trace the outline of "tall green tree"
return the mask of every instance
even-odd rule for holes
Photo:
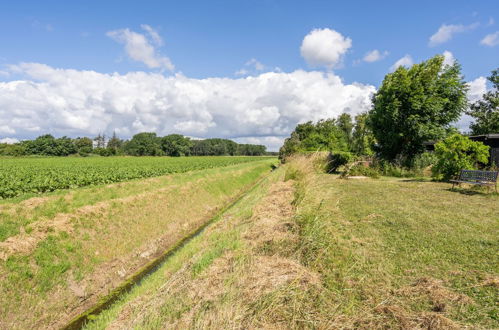
[[[99,133],[97,137],[94,138],[95,143],[95,147],[101,149],[101,148],[105,148],[106,144],[106,138],[105,134],[101,134]]]
[[[470,126],[473,135],[477,135],[495,133],[499,133],[499,68],[494,70],[493,69],[491,76],[487,78],[492,84],[493,89],[483,95],[482,99],[472,104],[467,112],[468,115],[472,116],[475,120]]]
[[[358,155],[365,156],[370,156],[374,154],[372,148],[375,143],[375,139],[370,127],[368,124],[368,113],[361,113],[355,117],[355,124],[354,129],[352,135],[352,141],[351,148],[352,152]]]
[[[93,149],[93,140],[87,137],[79,137],[73,140],[73,141],[78,153],[83,155],[87,154],[92,153]]]
[[[452,122],[456,121],[467,107],[467,100],[466,96],[467,86],[462,77],[460,65],[456,62],[451,65],[443,65],[444,56],[438,55],[426,61],[415,65],[410,68],[400,67],[394,72],[386,75],[381,86],[373,98],[373,107],[369,115],[371,128],[376,139],[379,153],[383,159],[393,160],[400,156],[408,163],[417,155],[424,151],[423,142],[430,140],[438,140],[445,136],[445,132]]]
[[[67,137],[55,138],[51,134],[47,134],[38,137],[34,140],[23,141],[22,144],[25,149],[27,154],[50,156],[65,156],[76,153],[77,149],[73,142],[73,140]]]
[[[160,145],[160,138],[156,137],[156,133],[148,132],[142,132],[134,135],[130,141],[126,145],[125,152],[130,155],[137,156],[159,156],[164,155]]]
[[[167,156],[172,156],[176,157],[189,155],[192,145],[192,143],[189,138],[179,134],[172,134],[161,138],[160,144],[162,149]]]
[[[345,132],[346,127],[341,124],[335,119],[327,119],[325,120],[319,120],[316,124],[310,121],[302,124],[297,125],[295,129],[291,134],[290,138],[287,138],[280,150],[279,154],[279,158],[282,159],[296,152],[319,151],[348,151],[349,147],[347,134]],[[351,128],[349,130],[351,133]]]
[[[124,141],[119,138],[114,131],[112,136],[109,140],[107,144],[106,149],[108,150],[109,154],[114,155],[122,154],[122,150],[124,145]]]
[[[347,143],[349,146],[351,145],[353,136],[352,137],[354,126],[351,115],[347,113],[343,113],[338,117],[337,121],[337,125],[338,127],[345,135]]]

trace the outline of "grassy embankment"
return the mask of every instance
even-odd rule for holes
[[[264,159],[235,165],[166,176],[107,185],[59,191],[23,201],[19,199],[2,201],[0,210],[0,328],[28,328],[59,327],[77,314],[89,307],[145,264],[209,219],[223,206],[269,171],[274,159]]]
[[[377,180],[344,180],[314,171],[309,162],[302,159],[287,164],[225,214],[203,234],[192,241],[140,285],[88,325],[87,329],[99,329],[107,327],[147,329],[167,327],[249,328],[253,327],[302,328],[417,328],[444,329],[470,327],[491,329],[499,327],[497,298],[499,283],[499,198],[496,194],[474,193],[465,190],[451,191],[449,184],[384,178]]]

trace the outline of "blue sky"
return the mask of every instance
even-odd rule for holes
[[[4,81],[4,90],[0,89],[0,107],[13,106],[12,84],[16,81],[46,83],[53,87],[49,92],[38,85],[35,97],[32,90],[29,95],[38,101],[42,95],[53,101],[49,93],[64,99],[65,106],[48,102],[44,107],[54,107],[54,111],[64,111],[65,121],[51,126],[47,124],[30,127],[18,124],[38,115],[39,108],[23,104],[16,107],[27,109],[25,114],[12,115],[0,123],[0,137],[25,138],[34,136],[43,130],[70,135],[94,134],[92,119],[85,117],[86,107],[79,108],[73,94],[69,95],[56,86],[55,72],[40,74],[39,69],[18,68],[21,63],[37,63],[51,69],[75,70],[81,73],[86,70],[101,74],[118,73],[122,78],[131,72],[143,72],[149,80],[158,73],[166,78],[178,75],[189,79],[189,83],[205,85],[205,78],[231,78],[231,88],[242,80],[252,84],[251,75],[256,79],[267,72],[292,73],[302,69],[306,72],[310,95],[315,94],[310,74],[321,73],[326,86],[334,86],[336,77],[347,90],[355,82],[376,88],[394,63],[408,55],[415,63],[446,51],[461,63],[465,79],[471,81],[482,78],[475,88],[482,93],[486,75],[499,64],[499,1],[486,1],[420,1],[403,4],[399,1],[341,1],[103,1],[3,1],[0,6],[0,81]],[[201,127],[197,136],[204,137],[218,132],[225,137],[254,141],[260,140],[270,146],[271,139],[276,146],[297,122],[333,115],[345,108],[353,114],[366,110],[362,106],[339,104],[336,109],[324,108],[321,113],[306,110],[298,116],[283,114],[287,103],[277,102],[283,98],[280,87],[259,95],[258,101],[279,94],[274,101],[247,103],[255,107],[256,117],[273,118],[280,115],[281,121],[262,120],[272,126],[238,134],[235,130],[224,129],[224,124],[231,125],[225,117],[210,110],[212,100],[190,103],[190,107],[199,107],[194,117],[184,118],[178,112],[192,111],[174,103],[156,111],[162,111],[165,116],[171,111],[182,118],[167,125],[154,126],[144,117],[142,112],[133,119],[124,108],[109,112],[109,123],[98,128],[105,131],[119,129],[126,138],[139,129],[152,129],[162,133],[173,131],[195,136],[195,127]],[[314,29],[328,29],[339,35],[330,35],[332,43],[338,40],[344,44],[336,60],[327,57],[313,62],[314,52],[320,50],[321,37],[312,43],[306,56],[300,49],[304,40]],[[143,35],[154,51],[155,59],[168,59],[174,68],[155,64],[139,54],[139,60],[130,55],[126,41],[131,32]],[[167,103],[186,93],[192,98],[190,92],[182,91],[155,101]],[[144,24],[160,36],[163,42],[155,43]],[[379,52],[372,62],[363,61],[367,53],[375,50]],[[274,86],[282,84],[282,76],[269,78]],[[88,126],[71,124],[79,120],[88,120]],[[80,80],[66,70],[64,79],[73,79]],[[211,121],[212,126],[201,128],[202,121]],[[300,84],[298,76],[285,76]],[[432,44],[429,38],[440,32]],[[135,129],[125,128],[136,122]],[[90,94],[84,102],[88,108]],[[343,88],[338,95],[346,96]],[[108,83],[101,81],[106,90]],[[120,122],[121,127],[110,122]],[[361,97],[357,94],[345,97]],[[135,104],[143,104],[134,98]],[[95,110],[89,110],[95,118]]]

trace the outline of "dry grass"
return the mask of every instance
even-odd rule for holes
[[[448,184],[408,181],[391,178],[346,181],[317,171],[321,156],[315,155],[288,160],[285,166],[274,173],[273,178],[227,214],[198,239],[181,251],[140,287],[87,326],[91,329],[111,328],[122,329],[188,328],[341,329],[427,329],[498,328],[498,291],[499,205],[497,196],[484,194],[465,195],[450,190]]]
[[[270,170],[269,160],[186,174],[172,175],[173,179],[156,178],[147,180],[152,183],[152,188],[138,182],[126,183],[105,187],[86,189],[89,195],[86,200],[95,201],[94,193],[110,197],[108,190],[117,189],[110,200],[103,200],[101,195],[94,204],[80,205],[85,200],[78,190],[72,193],[70,198],[58,198],[68,204],[58,209],[71,212],[57,213],[52,217],[33,217],[29,224],[21,227],[20,233],[9,238],[0,244],[7,261],[0,263],[0,306],[0,328],[28,328],[59,327],[102,297],[142,266],[213,216],[218,209],[262,175]],[[43,205],[53,203],[53,198],[46,198],[31,209],[22,211],[23,216],[30,212],[35,215]],[[32,311],[27,316],[26,310]]]

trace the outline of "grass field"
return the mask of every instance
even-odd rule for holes
[[[145,263],[153,259],[212,217],[221,206],[243,191],[247,192],[242,199],[218,217],[206,229],[171,256],[154,272],[86,325],[87,329],[122,328],[131,329],[184,328],[298,328],[428,329],[499,328],[499,195],[484,190],[452,189],[446,183],[385,177],[379,179],[347,180],[319,171],[309,158],[296,158],[270,173],[271,159],[109,185],[59,191],[40,197],[0,204],[4,227],[1,245],[0,328],[21,328],[60,327],[125,280]],[[247,190],[262,177],[261,183]]]
[[[16,199],[4,201],[0,206],[0,328],[60,328],[73,317],[92,305],[148,262],[152,260],[179,240],[207,221],[222,207],[270,171],[275,159],[262,158],[231,165],[126,182],[73,189],[63,190],[23,200]]]
[[[264,159],[264,157],[221,157],[216,157],[87,157],[70,157],[34,158],[30,157],[22,158],[0,158],[0,199],[10,198],[26,194],[32,194],[43,193],[58,190],[93,185],[106,184],[137,179],[218,167]]]
[[[442,329],[479,328],[490,329],[499,327],[497,298],[499,283],[499,195],[462,190],[451,191],[449,184],[388,178],[357,180],[345,180],[315,171],[308,160],[301,159],[287,164],[276,171],[264,182],[224,215],[202,235],[193,240],[139,286],[87,325],[87,329],[120,328],[149,329],[174,327],[181,328],[363,328],[367,329],[406,328]]]

